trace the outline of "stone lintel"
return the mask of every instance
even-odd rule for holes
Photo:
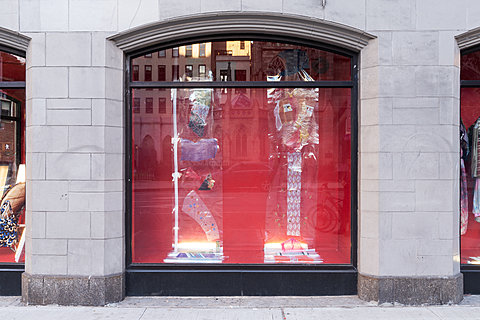
[[[99,276],[91,277],[86,276],[36,275],[22,273],[22,301],[27,304],[36,305],[45,305],[49,304],[68,305],[103,306],[107,304],[121,301],[125,295],[125,278],[124,274],[113,275],[103,277]]]
[[[463,298],[463,275],[460,273],[451,277],[380,277],[358,274],[358,295],[362,300],[371,301],[376,301],[379,303],[399,303],[407,305],[420,305],[425,304],[430,305],[455,304],[460,302]]]

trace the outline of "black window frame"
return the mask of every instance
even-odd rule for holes
[[[190,264],[132,263],[132,153],[125,152],[125,172],[126,194],[125,198],[126,218],[125,222],[126,242],[126,295],[133,295],[271,295],[324,295],[357,294],[357,263],[358,259],[357,220],[358,197],[357,193],[358,171],[358,53],[350,50],[323,43],[318,43],[303,39],[294,39],[277,36],[267,36],[263,34],[252,34],[247,36],[249,41],[271,41],[304,46],[327,51],[349,57],[351,62],[350,68],[351,76],[350,80],[326,80],[310,82],[298,81],[275,82],[274,86],[269,81],[248,81],[244,82],[226,81],[172,81],[152,82],[130,81],[129,71],[132,60],[148,52],[171,48],[192,43],[235,40],[242,39],[246,35],[241,35],[200,37],[188,40],[171,42],[151,48],[130,52],[125,59],[126,80],[125,113],[125,150],[132,150],[132,128],[131,97],[134,89],[163,88],[273,88],[349,88],[351,93],[351,186],[350,195],[351,232],[350,236],[351,250],[349,264],[302,265],[264,264]],[[321,285],[315,286],[311,284],[319,281]],[[209,283],[208,287],[200,283]]]

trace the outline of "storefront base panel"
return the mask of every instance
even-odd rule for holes
[[[0,271],[0,296],[21,296],[21,279],[23,270],[6,270],[4,269]]]
[[[464,282],[464,293],[467,294],[480,294],[480,270],[471,269],[462,270],[462,271]]]
[[[459,303],[463,298],[463,276],[461,273],[453,277],[376,277],[359,274],[358,279],[358,297],[367,301],[378,301],[378,303],[399,303],[407,305],[416,305],[427,304],[436,305],[452,303]]]
[[[23,273],[21,281],[22,287],[22,301],[28,304],[39,305],[53,304],[68,305],[102,306],[106,304],[121,301],[124,297],[124,274],[102,277],[61,276],[33,275]]]
[[[132,270],[126,272],[126,294],[132,296],[144,296],[148,295],[167,296],[305,296],[328,295],[353,295],[357,293],[357,272],[353,270],[320,271],[316,270],[294,271],[270,271],[220,270],[175,270],[162,271],[142,270]]]

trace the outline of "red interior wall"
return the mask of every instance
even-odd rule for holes
[[[283,214],[275,206],[286,208],[286,193],[287,165],[285,157],[293,150],[278,145],[272,110],[264,113],[259,112],[246,119],[218,121],[213,125],[221,124],[221,134],[209,130],[204,138],[215,137],[219,142],[219,150],[215,159],[221,163],[221,169],[208,161],[193,162],[189,161],[179,161],[180,172],[190,169],[198,174],[198,178],[183,176],[179,182],[179,208],[180,241],[206,241],[203,231],[195,221],[181,211],[183,199],[190,190],[195,190],[212,213],[220,227],[225,259],[223,263],[264,263],[264,242],[282,242],[292,237],[286,235],[286,225],[275,221],[276,215]],[[319,95],[319,106],[314,114],[318,125],[319,143],[303,147],[302,184],[302,236],[296,238],[316,249],[326,263],[350,263],[350,120],[350,89],[321,89]],[[173,151],[170,145],[155,140],[155,149],[163,149],[164,159],[147,158],[141,150],[142,143],[133,136],[133,169],[158,167],[165,173],[154,179],[143,178],[133,182],[133,263],[161,263],[172,249],[174,192],[171,176],[173,169]],[[237,139],[238,126],[243,123],[249,152],[238,157],[238,141],[245,138]],[[198,187],[209,172],[215,180],[215,187],[209,191],[197,191]],[[179,114],[178,130],[187,127],[188,117]],[[257,110],[259,101],[269,108],[267,99],[253,101],[248,109]],[[256,97],[266,97],[265,89],[258,89]],[[179,112],[188,114],[190,110],[179,104]],[[183,137],[194,139],[186,128],[182,133]],[[265,144],[264,149],[259,148],[257,144]]]

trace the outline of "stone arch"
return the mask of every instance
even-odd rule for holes
[[[472,29],[459,35],[455,36],[455,38],[457,41],[460,50],[463,50],[475,47],[480,45],[480,27],[477,28],[473,29]]]
[[[264,12],[226,12],[224,13],[207,13],[190,15],[152,23],[119,33],[108,38],[116,43],[118,47],[127,53],[142,50],[148,50],[160,44],[171,45],[176,45],[193,41],[211,40],[242,35],[250,38],[261,37],[273,39],[292,40],[298,41],[302,40],[309,43],[316,42],[346,49],[358,53],[374,36],[363,31],[349,26],[305,16]]]
[[[14,31],[13,31],[0,27],[0,48],[3,47],[10,49],[7,51],[13,51],[14,54],[22,53],[23,56],[27,50],[31,38]]]

